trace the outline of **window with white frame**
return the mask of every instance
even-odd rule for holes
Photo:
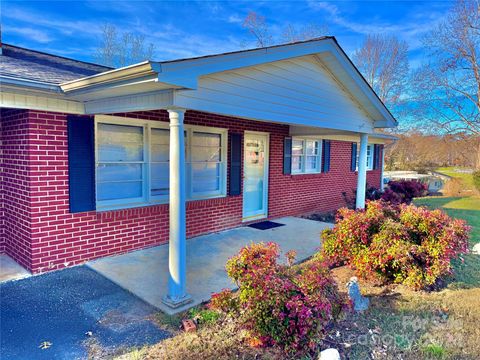
[[[292,174],[313,173],[319,173],[321,168],[321,140],[314,140],[294,138],[292,140]]]
[[[168,123],[114,117],[100,116],[96,122],[96,186],[97,208],[117,208],[135,206],[168,201],[169,189],[169,132]],[[226,195],[226,164],[227,130],[223,129],[185,125],[186,192],[188,199],[199,199]]]
[[[367,166],[367,170],[372,170],[373,168],[373,159],[374,145],[372,144],[368,144],[367,147],[367,160],[366,158]],[[360,144],[357,144],[357,149],[356,170],[358,171],[359,158],[360,148]]]

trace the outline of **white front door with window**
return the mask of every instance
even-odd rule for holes
[[[243,221],[248,221],[267,217],[268,211],[268,155],[269,135],[265,133],[260,133],[246,132],[244,139],[244,169],[243,192]]]

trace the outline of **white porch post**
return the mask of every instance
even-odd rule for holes
[[[367,155],[368,135],[364,133],[360,133],[360,144],[358,166],[357,193],[356,196],[356,208],[361,209],[365,208],[366,183],[367,161]]]
[[[169,175],[170,194],[169,197],[169,275],[168,294],[163,298],[164,303],[173,308],[175,308],[191,301],[191,297],[186,293],[186,203],[185,180],[185,159],[184,126],[183,122],[185,109],[169,109],[170,129],[170,152]]]

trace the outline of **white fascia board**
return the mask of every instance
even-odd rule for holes
[[[189,89],[196,89],[198,77],[204,75],[246,67],[298,57],[315,54],[326,51],[332,51],[334,43],[332,39],[321,39],[321,40],[295,44],[246,51],[185,60],[168,62],[157,63],[158,77],[159,81],[174,84]]]
[[[13,77],[2,75],[0,78],[0,84],[4,90],[5,86],[16,87],[25,89],[25,88],[42,91],[48,92],[61,93],[61,88],[57,85],[50,83],[40,81],[21,78]]]
[[[59,112],[75,114],[85,114],[85,109],[84,104],[80,102],[69,100],[43,93],[22,91],[20,92],[13,92],[2,90],[0,93],[0,107],[4,107],[45,111]]]
[[[84,89],[94,89],[96,90],[100,87],[106,87],[119,82],[135,81],[150,76],[156,77],[156,72],[152,66],[153,62],[147,61],[144,62],[117,69],[111,70],[94,75],[78,79],[60,84],[61,89],[66,93],[78,91]]]
[[[122,112],[145,111],[161,109],[165,109],[173,106],[173,90],[165,90],[161,91],[122,96],[110,98],[94,100],[85,102],[85,113],[90,114],[96,114],[109,113]]]

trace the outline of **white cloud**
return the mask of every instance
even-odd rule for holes
[[[27,27],[17,27],[5,25],[3,29],[4,34],[15,34],[27,37],[31,39],[40,43],[46,43],[51,42],[54,38],[52,37],[45,31],[40,30]]]
[[[230,23],[242,23],[244,19],[239,16],[240,15],[234,14],[232,14],[228,16],[227,21]]]
[[[9,5],[8,11],[4,11],[2,15],[4,19],[9,19],[13,20],[38,25],[36,26],[44,27],[68,35],[75,35],[79,33],[84,34],[100,34],[101,30],[99,26],[98,20],[86,21],[78,21],[54,19],[48,17],[43,14],[23,10],[23,9]]]
[[[355,33],[363,35],[380,33],[385,34],[393,34],[404,40],[408,43],[410,50],[418,49],[422,46],[421,39],[423,35],[434,28],[446,14],[430,10],[426,13],[422,15],[417,12],[410,20],[394,24],[384,20],[373,19],[367,23],[359,22],[354,19],[347,18],[341,11],[337,5],[326,2],[309,0],[308,4],[311,9],[315,11],[322,11],[328,13],[328,20],[339,26],[347,29]]]

